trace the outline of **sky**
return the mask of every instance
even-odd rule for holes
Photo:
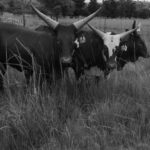
[[[102,2],[102,0],[97,0],[98,2]],[[89,2],[91,0],[86,0],[84,1]],[[150,0],[146,0],[144,1],[150,2]],[[145,0],[141,0],[139,1],[143,1]]]

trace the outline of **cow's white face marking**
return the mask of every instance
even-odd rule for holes
[[[77,47],[75,48],[79,48],[80,46],[80,44],[77,38],[74,42],[75,43]]]
[[[109,57],[110,57],[114,54],[112,53],[116,51],[116,47],[120,45],[120,37],[117,35],[107,35],[109,34],[105,35],[104,40],[104,45],[106,45],[108,49],[109,53]]]

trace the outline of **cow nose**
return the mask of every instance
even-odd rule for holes
[[[109,62],[107,65],[107,67],[111,70],[115,69],[117,67],[116,64],[117,63]]]
[[[70,64],[72,61],[72,57],[62,57],[61,59],[61,63],[66,64]]]

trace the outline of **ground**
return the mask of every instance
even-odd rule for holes
[[[128,63],[122,71],[112,71],[109,81],[102,78],[97,85],[91,80],[88,82],[82,82],[77,85],[77,84],[66,83],[65,81],[59,82],[49,88],[45,83],[43,86],[42,91],[34,91],[33,84],[29,87],[25,89],[25,82],[23,73],[18,72],[10,68],[4,78],[5,80],[5,93],[0,95],[0,146],[2,150],[50,150],[69,149],[73,150],[77,149],[100,150],[150,150],[150,59],[145,59],[141,58],[135,63]],[[131,28],[134,19],[114,19],[96,18],[89,23],[104,31],[122,32],[127,28]],[[142,28],[140,34],[145,41],[149,52],[150,52],[150,20],[145,20],[137,19],[137,22],[142,22]],[[26,15],[26,26],[32,29],[44,23],[35,16]],[[69,23],[75,21],[75,19],[61,18],[60,22],[65,22]],[[16,18],[22,18],[19,16],[13,16]]]

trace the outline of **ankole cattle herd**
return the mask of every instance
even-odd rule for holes
[[[85,73],[85,71],[89,70],[93,67],[97,67],[104,75],[104,80],[108,78],[114,70],[121,71],[125,66],[129,62],[136,62],[140,57],[147,58],[150,56],[147,49],[145,42],[139,33],[141,32],[141,23],[137,24],[135,20],[133,22],[132,29],[127,29],[121,33],[107,32],[103,32],[102,30],[90,25],[90,21],[101,11],[101,7],[96,11],[90,15],[73,23],[69,24],[62,24],[52,19],[48,16],[44,14],[32,5],[31,6],[34,12],[37,16],[47,24],[45,25],[41,25],[35,29],[31,29],[13,24],[4,22],[4,23],[0,22],[0,68],[1,72],[0,77],[0,89],[3,90],[4,86],[4,76],[6,72],[8,65],[19,71],[24,73],[26,80],[27,84],[29,84],[31,76],[32,77],[34,73],[36,80],[41,82],[46,79],[46,82],[51,84],[52,82],[63,78],[65,72],[70,68],[74,71],[75,76],[75,80],[78,81]],[[85,30],[83,27],[87,24],[88,30]],[[99,23],[101,20],[99,18]]]
[[[22,15],[10,14],[12,17],[3,14],[6,20],[0,22],[0,150],[64,150],[144,150],[150,150],[150,19],[128,18],[104,18],[96,16],[101,12],[103,6],[87,17],[72,18],[60,16],[57,21],[39,11],[35,6],[31,5],[32,14],[25,14],[26,25],[21,21]]]

